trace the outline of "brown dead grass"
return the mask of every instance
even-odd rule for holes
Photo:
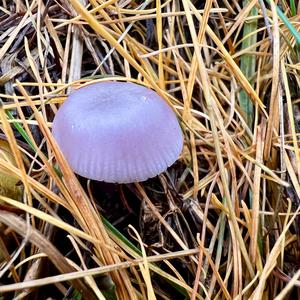
[[[95,276],[105,273],[115,284],[115,295],[120,299],[173,299],[184,296],[193,299],[295,299],[299,296],[299,212],[300,208],[299,95],[299,51],[293,36],[278,17],[274,2],[266,9],[261,1],[253,0],[244,6],[238,1],[205,1],[205,6],[198,9],[203,1],[175,0],[157,1],[98,1],[94,0],[28,1],[3,1],[0,10],[0,95],[2,102],[0,110],[2,139],[6,146],[1,146],[0,170],[9,180],[0,182],[1,188],[12,189],[18,179],[21,189],[14,189],[13,196],[1,195],[0,217],[1,227],[0,242],[1,256],[0,275],[1,281],[0,292],[5,295],[31,299],[41,286],[53,285],[61,300],[72,286],[86,299],[105,299],[107,295]],[[131,81],[150,87],[162,96],[176,111],[185,137],[185,146],[178,163],[155,182],[138,183],[129,189],[141,202],[140,224],[146,230],[153,224],[153,240],[147,238],[147,232],[129,226],[127,238],[143,251],[138,252],[100,217],[101,198],[95,205],[91,192],[84,190],[65,160],[51,134],[51,123],[57,110],[71,89],[94,80],[116,80]],[[249,123],[240,101],[242,89],[253,106],[253,124]],[[241,68],[241,60],[247,55],[254,58],[255,72],[248,79]],[[57,268],[58,274],[42,272],[45,257]],[[299,17],[292,17],[285,3],[282,8],[290,22],[299,30]],[[243,26],[254,20],[258,22],[255,30],[243,37]],[[254,36],[256,42],[245,48],[241,47],[242,41]],[[64,243],[75,255],[65,257],[61,247]],[[54,231],[65,237],[59,242],[54,238]],[[257,16],[248,17],[253,8],[257,8]],[[67,212],[74,218],[66,221]]]

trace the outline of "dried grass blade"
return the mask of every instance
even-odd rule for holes
[[[286,286],[283,289],[274,299],[275,300],[282,300],[286,299],[287,296],[298,280],[300,276],[300,270],[298,270],[290,280]]]
[[[152,300],[156,299],[156,298],[151,281],[151,277],[150,273],[149,264],[147,258],[147,256],[143,242],[140,236],[137,231],[133,226],[129,225],[129,228],[133,231],[139,242],[141,249],[143,261],[143,263],[140,263],[139,266],[141,272],[145,282],[147,289],[147,299]]]
[[[116,49],[120,54],[122,56],[152,85],[152,87],[156,89],[158,93],[163,95],[161,96],[165,97],[164,96],[161,92],[159,87],[158,86],[149,74],[142,68],[140,66],[134,58],[126,51],[124,49],[118,42],[104,27],[104,26],[99,23],[79,2],[75,0],[70,1],[74,7],[89,24],[96,32],[102,36],[109,42],[111,46],[115,47]]]
[[[65,207],[67,207],[67,203],[61,198],[46,187],[30,176],[26,175],[29,185],[36,189],[39,192],[47,198],[55,203],[57,203]],[[13,166],[6,161],[0,158],[0,169],[10,174],[11,173],[15,176],[22,180],[22,175],[19,169]]]
[[[66,281],[83,278],[87,276],[95,276],[106,273],[121,269],[129,268],[137,265],[143,262],[143,258],[139,258],[131,261],[127,261],[112,265],[104,266],[91,269],[84,271],[71,272],[67,274],[58,275],[45,278],[41,279],[32,280],[27,282],[18,283],[0,286],[0,292],[2,293],[22,289],[40,286]],[[191,249],[186,251],[178,251],[173,253],[169,253],[158,255],[148,256],[147,259],[148,263],[154,262],[158,262],[169,259],[178,258],[186,256],[198,254],[199,249]],[[182,286],[189,291],[191,291],[190,287],[182,284],[182,282],[167,273],[161,271],[166,274],[166,279],[172,281],[180,286]],[[197,297],[199,299],[203,298]]]
[[[0,200],[8,204],[18,208],[40,219],[58,227],[74,235],[91,242],[94,243],[99,243],[100,241],[96,239],[82,231],[56,218],[46,213],[45,213],[38,209],[36,209],[20,202],[0,195]]]
[[[300,199],[300,186],[299,181],[295,172],[295,170],[294,170],[290,160],[285,150],[284,152],[284,157],[287,170],[291,180],[293,186],[296,192],[298,198]]]
[[[208,24],[206,27],[206,33],[210,36],[217,46],[223,55],[223,57],[230,69],[237,79],[241,85],[250,97],[254,103],[254,104],[257,103],[260,108],[265,115],[267,115],[264,105],[255,91],[240,69],[237,65],[232,57],[228,52],[222,43],[217,36],[209,26]],[[200,22],[202,22],[202,18],[195,7],[194,6],[189,0],[188,4],[195,15]],[[184,1],[187,2],[187,0]]]
[[[163,46],[162,42],[163,36],[161,8],[161,2],[160,0],[156,0],[156,29],[157,33],[158,51],[159,51],[158,58],[158,73],[159,83],[159,87],[164,90],[165,88],[165,82],[163,64],[163,54],[161,51]]]
[[[215,262],[216,269],[219,269],[221,261],[224,245],[225,239],[224,232],[225,234],[226,221],[226,217],[224,212],[221,212],[220,217],[219,215],[220,224],[218,234],[218,239],[217,252]],[[211,299],[215,287],[216,281],[217,280],[215,274],[212,278],[210,286],[208,292],[208,297]]]
[[[289,228],[294,221],[300,211],[300,205],[293,216],[292,214],[292,216],[290,220],[286,226],[282,231],[280,235],[272,249],[267,259],[260,277],[259,283],[257,287],[251,297],[254,300],[258,300],[262,299],[262,297],[265,286],[267,279],[271,272],[273,270],[277,263],[278,256],[280,255],[281,251],[281,246]]]
[[[10,35],[10,36],[0,50],[0,61],[2,60],[5,54],[14,41],[18,35],[21,29],[22,29],[30,14],[30,11],[36,6],[36,2],[34,1],[33,1],[30,6],[29,8],[24,15],[21,21],[18,25]]]
[[[291,97],[290,89],[287,76],[287,72],[283,61],[281,61],[281,71],[285,93],[286,100],[287,104],[288,114],[289,119],[288,122],[290,126],[292,135],[293,143],[293,151],[295,155],[297,168],[295,171],[297,172],[298,176],[298,180],[300,180],[300,152],[298,144],[297,134],[296,129],[294,117],[293,106],[292,102]]]
[[[186,0],[183,0],[183,6],[186,13],[188,23],[198,61],[200,73],[201,81],[202,79],[204,97],[206,101],[209,116],[212,129],[212,133],[215,145],[216,154],[221,176],[225,195],[231,221],[233,225],[235,236],[238,240],[240,249],[242,253],[248,270],[251,277],[254,277],[254,271],[249,258],[245,245],[244,241],[241,235],[239,227],[236,220],[236,216],[231,202],[231,198],[228,186],[228,183],[221,151],[219,138],[217,129],[216,124],[215,116],[213,111],[211,90],[209,88],[209,82],[208,77],[204,63],[198,45],[197,38],[193,21],[190,9],[189,10],[190,1]],[[199,20],[202,20],[201,16]]]
[[[288,182],[284,181],[277,176],[273,171],[262,163],[261,163],[257,161],[249,155],[243,152],[244,151],[239,151],[240,155],[244,157],[252,163],[253,163],[260,167],[265,173],[269,174],[272,180],[278,184],[283,186],[285,187],[289,187],[290,185]]]
[[[253,189],[252,206],[251,231],[250,252],[250,256],[254,265],[256,264],[256,258],[258,242],[259,218],[260,190],[261,172],[261,168],[257,165],[255,165],[254,176]],[[263,156],[263,140],[262,131],[260,126],[257,127],[256,142],[256,161],[262,164]]]
[[[222,291],[223,291],[224,297],[229,300],[232,299],[226,287],[225,283],[222,279],[220,275],[220,274],[216,268],[214,263],[211,258],[211,256],[206,249],[202,244],[203,243],[199,242],[199,248],[201,248],[205,255],[208,260],[208,261],[213,272],[216,277],[216,279],[218,282]]]
[[[273,55],[272,63],[273,61],[272,68],[272,84],[270,101],[269,118],[267,128],[265,141],[264,156],[264,160],[270,160],[270,154],[272,146],[272,139],[274,131],[278,132],[279,126],[279,112],[279,82],[280,60],[280,38],[279,29],[278,18],[275,5],[273,1],[270,1],[271,5],[273,21],[273,27],[272,25],[273,31],[272,38],[273,46],[273,50],[272,57]]]
[[[18,147],[17,142],[10,124],[7,119],[7,117],[3,108],[3,105],[1,100],[0,107],[0,117],[3,128],[3,130],[7,138],[12,152],[15,158],[18,168],[20,171],[22,177],[22,181],[24,185],[26,196],[27,196],[26,201],[28,201],[29,205],[32,206],[32,199],[30,191],[30,186],[29,186],[26,174],[26,170],[24,164],[21,152]],[[34,225],[34,220],[32,220],[32,221]]]
[[[46,253],[48,257],[51,261],[61,273],[65,273],[74,272],[74,267],[70,266],[64,256],[54,247],[52,243],[48,241],[46,237],[44,236],[37,230],[32,227],[28,227],[28,224],[22,219],[10,213],[0,211],[0,219],[2,223],[3,223],[25,238],[26,236],[30,242],[39,248],[42,252]],[[78,291],[81,291],[83,295],[89,299],[96,299],[95,295],[91,291],[84,283],[82,280],[74,279],[70,282],[72,282]],[[24,288],[21,283],[17,283],[22,288]]]

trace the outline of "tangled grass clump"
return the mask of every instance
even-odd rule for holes
[[[16,1],[2,1],[0,12],[0,114],[1,124],[0,147],[0,251],[0,291],[4,299],[44,299],[52,297],[59,299],[299,299],[300,218],[299,83],[300,4],[293,1],[208,1],[174,0],[120,1],[84,0]],[[51,134],[52,120],[58,108],[71,90],[87,82],[96,81],[121,80],[142,83],[160,94],[176,112],[184,134],[185,145],[179,160],[167,172],[152,180],[125,186],[110,186],[76,177],[66,162]]]

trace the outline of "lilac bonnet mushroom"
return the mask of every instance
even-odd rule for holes
[[[75,173],[90,179],[112,183],[126,183],[144,181],[163,172],[177,160],[182,150],[183,144],[183,136],[175,114],[166,102],[154,91],[143,86],[126,82],[101,82],[87,85],[72,92],[56,114],[53,123],[53,135],[66,159]]]

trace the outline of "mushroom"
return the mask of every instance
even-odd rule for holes
[[[163,172],[178,159],[183,147],[183,136],[175,114],[165,101],[155,92],[143,86],[126,82],[98,82],[80,88],[72,92],[56,114],[53,123],[53,135],[66,159],[75,173],[90,179],[112,183],[126,183],[144,181]]]

